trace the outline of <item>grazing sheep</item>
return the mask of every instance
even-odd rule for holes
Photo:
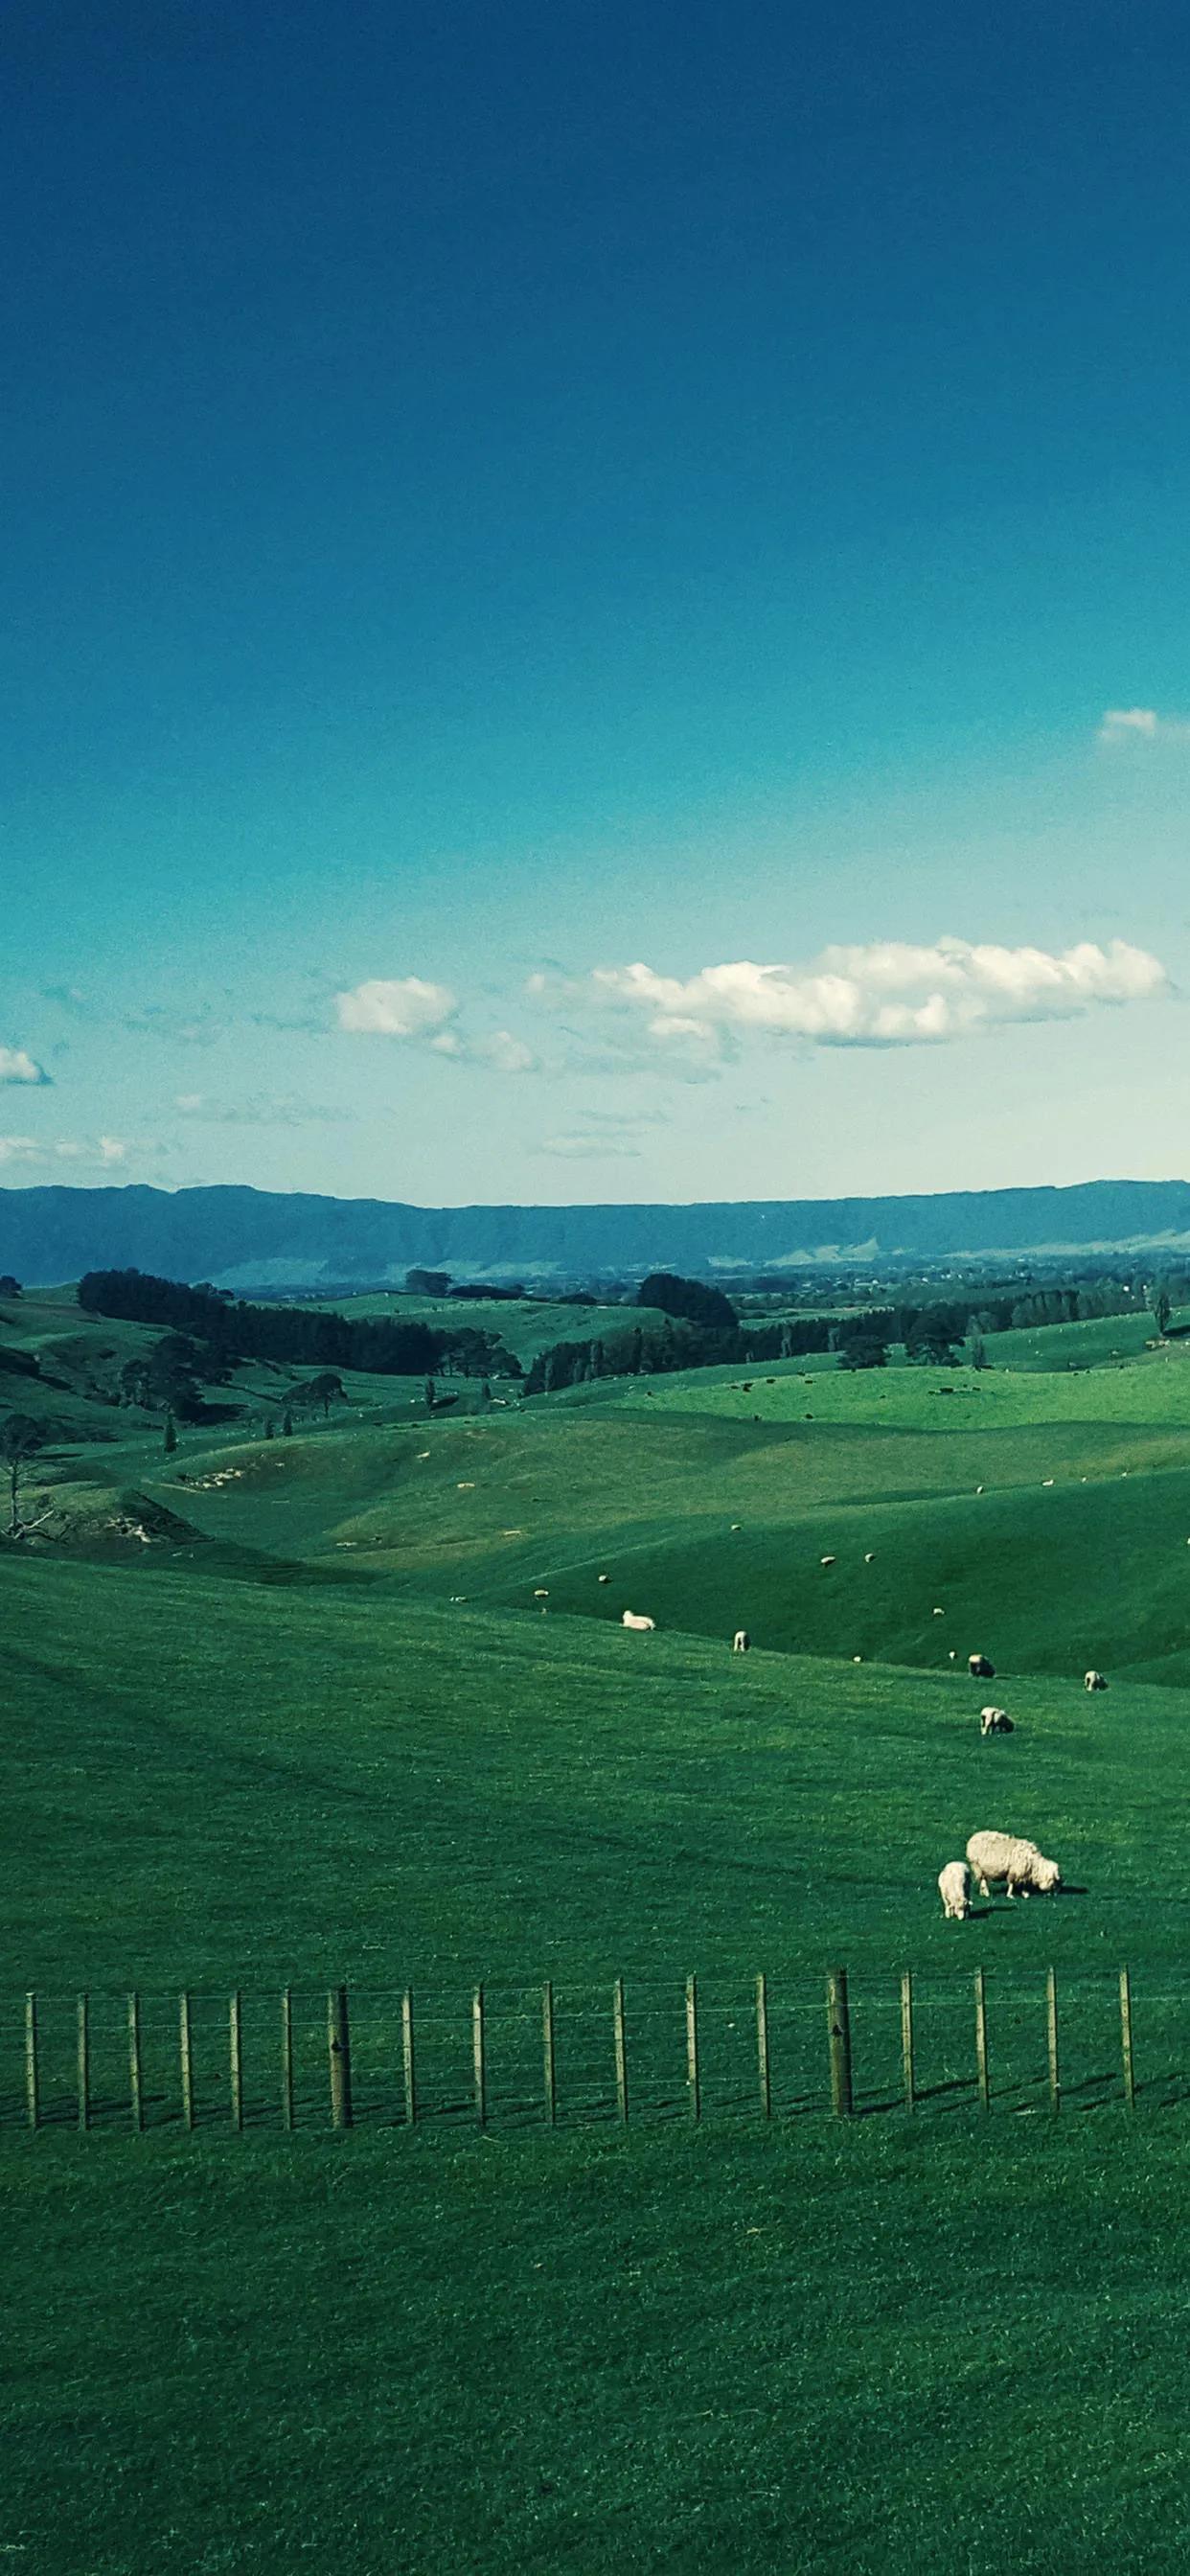
[[[1108,1683],[1102,1673],[1093,1669],[1086,1671],[1084,1679],[1084,1688],[1090,1692],[1105,1691],[1108,1687]]]
[[[622,1626],[627,1629],[640,1632],[652,1632],[655,1628],[655,1620],[651,1617],[625,1610],[622,1615]]]
[[[1004,1710],[993,1705],[987,1705],[980,1711],[980,1734],[984,1737],[994,1734],[1005,1734],[1013,1731],[1013,1723]]]
[[[834,1554],[825,1555],[820,1559],[820,1563],[823,1568],[829,1568],[835,1564],[836,1560]]]
[[[597,1577],[598,1584],[605,1584],[609,1583],[610,1579],[609,1575],[605,1572],[600,1572]]]
[[[871,1564],[874,1560],[874,1551],[865,1553],[864,1560],[865,1564]]]
[[[932,1614],[934,1617],[945,1616],[945,1609],[939,1606],[934,1606]]]
[[[749,1652],[751,1642],[749,1634],[746,1630],[741,1629],[734,1633],[732,1652]]]
[[[971,1678],[989,1680],[995,1677],[995,1669],[989,1658],[982,1653],[973,1653],[968,1658],[968,1668]]]
[[[970,1912],[970,1872],[965,1861],[954,1860],[944,1866],[937,1881],[946,1919],[965,1920]]]
[[[1043,1856],[1037,1846],[1029,1840],[992,1830],[974,1833],[966,1845],[966,1856],[982,1896],[990,1895],[992,1883],[1004,1881],[1010,1900],[1019,1891],[1024,1898],[1033,1893],[1047,1894],[1056,1892],[1062,1885],[1062,1871],[1056,1862]]]
[[[536,1587],[533,1596],[536,1599],[545,1599],[549,1597],[547,1587]]]

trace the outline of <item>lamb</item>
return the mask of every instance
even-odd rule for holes
[[[1102,1673],[1093,1669],[1086,1671],[1084,1679],[1084,1687],[1089,1692],[1098,1692],[1108,1689],[1108,1683]]]
[[[1052,1894],[1062,1887],[1062,1874],[1058,1863],[1044,1856],[1032,1841],[986,1829],[973,1835],[966,1846],[966,1856],[982,1896],[989,1896],[992,1882],[1004,1881],[1010,1900],[1018,1891],[1025,1897],[1033,1893]]]
[[[734,1633],[732,1652],[749,1652],[751,1642],[749,1634],[745,1629],[741,1629]]]
[[[993,1734],[1005,1734],[1013,1731],[1013,1723],[1007,1714],[1003,1709],[993,1705],[987,1705],[980,1712],[980,1731],[982,1738]]]
[[[945,1865],[939,1875],[937,1883],[946,1919],[962,1920],[967,1918],[970,1910],[970,1872],[965,1861],[954,1860]]]
[[[655,1630],[656,1623],[652,1617],[635,1613],[626,1609],[622,1615],[622,1624],[625,1629],[640,1632],[651,1632]]]

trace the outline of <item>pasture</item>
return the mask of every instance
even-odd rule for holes
[[[274,1443],[229,1423],[162,1456],[160,1434],[107,1407],[104,1444],[62,1431],[37,1471],[46,1487],[93,1496],[67,1544],[0,1553],[6,1685],[0,2161],[19,2314],[37,2318],[35,2356],[10,2404],[4,2544],[71,2576],[135,2576],[178,2549],[200,2576],[333,2558],[363,2571],[436,2565],[669,2568],[1043,2569],[1105,2540],[1124,2564],[1185,2564],[1184,2294],[1173,2249],[1184,2174],[1189,1863],[1178,1793],[1190,1713],[1190,1377],[1179,1346],[1088,1373],[761,1370],[605,1385],[497,1413],[412,1418],[404,1386]],[[358,2082],[373,2124],[333,2138],[311,2087],[309,2132],[276,2129],[275,1997],[292,1985],[311,2024],[340,1979],[363,1996]],[[943,1921],[936,1872],[988,1824],[1035,1835],[1078,1893]],[[143,1993],[149,2134],[70,2129],[74,1995],[92,1995],[97,2087],[119,2104],[123,1996]],[[837,1960],[851,1971],[858,2119],[827,2117],[823,1972]],[[426,2009],[425,2125],[401,2134],[394,1996],[411,1984]],[[491,2000],[492,2127],[474,2135],[467,2105],[470,1990],[482,1980]],[[174,2074],[180,1987],[194,1989],[202,2065],[199,2132],[179,2135]],[[683,2093],[683,1980],[695,1970],[705,2005],[704,2123],[692,2130]],[[22,1995],[42,1998],[46,2129],[21,2131]],[[899,1973],[918,1978],[923,2106],[897,2110]],[[616,2128],[608,2001],[623,1977],[637,2066],[631,2127]],[[226,2007],[233,1986],[246,1994],[248,2129],[228,2132]],[[761,1968],[774,1996],[775,2118],[757,2118],[752,1994]],[[1138,2111],[1122,2107],[1114,1978],[1127,1960],[1137,1996]],[[557,1984],[563,2113],[545,2133],[537,1997]],[[1046,2116],[1043,1991],[1052,1964],[1063,2001],[1064,2111]],[[994,2116],[978,2111],[971,2046],[971,1975],[987,1969]],[[110,1497],[131,1490],[171,1519],[151,1544],[113,1530]],[[982,1744],[976,1714],[987,1695],[1010,1708],[1014,1736]],[[965,1676],[972,1648],[994,1657],[994,1686]],[[653,1636],[622,1631],[625,1605],[657,1616]]]

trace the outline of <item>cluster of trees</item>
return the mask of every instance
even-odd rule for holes
[[[78,1303],[87,1312],[166,1327],[191,1343],[189,1356],[173,1352],[174,1365],[189,1365],[195,1375],[216,1376],[245,1357],[337,1371],[348,1369],[386,1375],[423,1375],[430,1371],[483,1377],[521,1375],[520,1363],[491,1332],[464,1326],[435,1327],[395,1316],[356,1319],[304,1307],[253,1305],[206,1285],[195,1287],[132,1270],[88,1272],[78,1285]]]

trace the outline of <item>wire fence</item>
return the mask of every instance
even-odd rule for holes
[[[1186,1991],[1134,1986],[1129,1970],[1026,1980],[988,1973],[849,1977],[841,1967],[822,1980],[703,1978],[392,1989],[356,1987],[25,1994],[0,2001],[0,2127],[247,2132],[388,2127],[564,2128],[726,2118],[778,2119],[1004,2111],[1024,2114],[1167,2106],[1190,2098]]]

